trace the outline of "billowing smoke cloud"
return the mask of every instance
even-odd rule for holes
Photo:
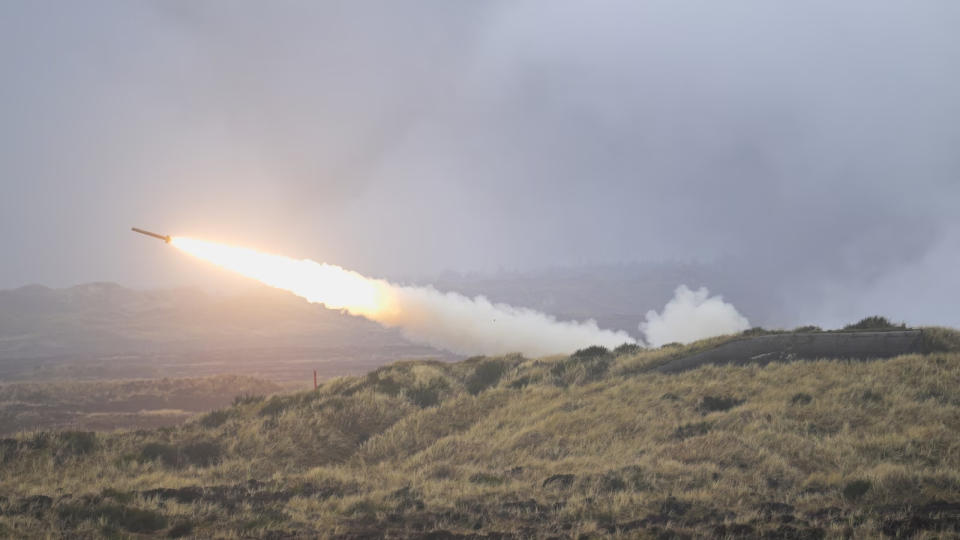
[[[557,321],[554,317],[534,310],[492,303],[482,295],[472,299],[456,293],[443,293],[431,287],[395,287],[391,290],[400,309],[395,317],[388,314],[374,314],[369,317],[387,326],[400,326],[405,336],[412,340],[463,354],[499,354],[519,352],[532,356],[571,352],[592,345],[601,345],[610,348],[626,343],[636,343],[626,332],[600,329],[595,321]]]
[[[724,302],[722,296],[710,297],[708,290],[704,287],[694,291],[683,285],[676,289],[674,298],[666,304],[661,315],[652,309],[646,316],[646,322],[641,323],[639,328],[646,336],[647,343],[654,347],[673,342],[688,343],[704,338],[741,331],[749,328],[749,321],[740,314],[732,304]]]

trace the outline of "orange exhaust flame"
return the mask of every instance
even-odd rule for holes
[[[173,237],[170,244],[188,253],[223,268],[260,281],[266,285],[290,291],[312,302],[321,303],[331,309],[345,309],[352,314],[375,318],[390,306],[388,283],[378,280],[369,279],[357,273],[335,266],[319,263],[309,260],[298,260],[278,255],[261,253],[251,249],[180,237]]]

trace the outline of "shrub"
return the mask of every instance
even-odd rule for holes
[[[608,372],[613,363],[612,359],[608,357],[603,357],[601,358],[597,358],[585,365],[584,379],[579,382],[588,382],[600,379]]]
[[[222,447],[218,444],[213,442],[202,441],[185,445],[180,452],[180,462],[184,465],[192,464],[201,467],[207,467],[215,465],[221,459],[223,451]]]
[[[798,327],[793,330],[794,333],[814,333],[823,331],[821,327],[813,325],[808,325],[806,326],[802,326]]]
[[[600,379],[607,373],[613,364],[614,358],[610,351],[600,346],[592,346],[587,348],[578,350],[569,357],[556,363],[550,370],[550,374],[557,378],[556,384],[563,386],[573,383],[583,384]]]
[[[244,394],[246,395],[239,395],[234,397],[232,404],[235,406],[247,405],[256,404],[264,401],[266,396],[258,395]]]
[[[708,422],[699,422],[695,423],[685,424],[678,427],[674,434],[674,437],[680,440],[684,440],[693,437],[705,435],[709,432],[712,427],[712,424]]]
[[[625,343],[613,349],[613,354],[616,356],[627,356],[637,354],[643,350],[641,346],[635,343]]]
[[[604,347],[595,345],[575,351],[570,357],[571,360],[577,360],[581,361],[592,360],[605,357],[610,355],[610,351]]]
[[[376,392],[388,395],[392,397],[397,397],[401,392],[403,390],[400,384],[394,379],[388,376],[381,378],[377,372],[373,372],[368,375],[368,380],[372,385],[373,390]]]
[[[939,327],[930,327],[922,329],[923,337],[923,353],[960,352],[960,331],[951,328]]]
[[[660,349],[682,348],[684,346],[682,343],[678,342],[672,342],[661,345]]]
[[[866,494],[870,490],[872,486],[871,482],[864,480],[854,480],[846,485],[843,490],[843,497],[847,499],[854,500],[858,499]]]
[[[519,390],[524,388],[532,383],[531,377],[525,375],[514,380],[510,382],[507,386],[508,388],[513,389]]]
[[[509,365],[505,362],[501,361],[483,361],[477,365],[472,376],[466,381],[466,388],[471,394],[476,395],[499,382],[509,369]]]
[[[629,487],[626,481],[618,475],[614,473],[607,473],[598,478],[598,490],[602,492],[615,492],[624,491]]]
[[[213,429],[222,426],[231,417],[231,412],[226,409],[216,409],[202,416],[198,422],[202,427]]]
[[[855,323],[844,326],[844,330],[873,330],[896,329],[906,329],[906,324],[902,323],[898,325],[893,324],[887,317],[879,316],[868,316]]]
[[[63,445],[65,451],[71,454],[79,455],[88,453],[94,450],[98,444],[95,432],[81,431],[64,431],[58,433],[57,437]]]
[[[13,458],[20,446],[20,444],[18,440],[11,438],[5,438],[0,441],[0,462],[8,461]]]
[[[292,403],[290,400],[275,396],[274,396],[261,407],[259,411],[259,416],[277,416],[289,408]]]
[[[35,434],[26,444],[27,448],[31,450],[42,450],[49,447],[52,437],[50,432],[43,431]]]
[[[153,442],[144,446],[139,453],[138,460],[142,462],[146,462],[159,461],[168,466],[176,466],[178,460],[176,448],[168,444],[163,443]]]
[[[744,331],[742,333],[743,336],[758,336],[765,335],[770,333],[769,331],[761,327],[757,326]]]
[[[432,407],[440,404],[442,392],[449,388],[448,383],[442,377],[437,377],[426,383],[418,382],[413,388],[406,390],[406,396],[416,405],[422,408]]]

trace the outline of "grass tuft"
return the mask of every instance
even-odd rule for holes
[[[226,409],[217,409],[200,417],[198,423],[205,428],[212,429],[218,428],[227,422],[231,416],[231,411]]]
[[[431,379],[428,383],[419,382],[412,388],[406,390],[406,396],[417,406],[423,408],[434,407],[440,405],[442,393],[449,389],[449,384],[442,378],[439,377]]]
[[[887,317],[881,316],[870,316],[862,319],[855,323],[845,325],[843,330],[883,330],[904,329],[908,328],[904,322],[898,325],[891,322]]]
[[[65,452],[74,455],[80,455],[87,454],[95,450],[97,446],[97,438],[96,433],[89,431],[64,431],[57,433],[57,438],[62,445]]]
[[[470,394],[475,395],[497,384],[511,367],[504,361],[494,360],[484,360],[477,365],[473,373],[466,383],[466,389]]]
[[[243,394],[245,395],[241,395],[235,396],[232,403],[234,407],[243,406],[261,403],[265,400],[265,396],[261,395]]]

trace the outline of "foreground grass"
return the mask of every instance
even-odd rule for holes
[[[668,358],[707,348],[738,336],[655,350],[590,348],[568,357],[529,359],[518,356],[470,359],[461,363],[400,362],[365,375],[328,381],[319,391],[239,400],[234,406],[204,414],[177,428],[106,434],[75,432],[25,434],[0,442],[0,537],[195,537],[199,538],[288,537],[575,537],[604,535],[827,538],[893,536],[952,537],[960,514],[960,360],[958,331],[935,329],[938,352],[867,363],[820,361],[758,367],[708,367],[674,376],[644,372]]]

